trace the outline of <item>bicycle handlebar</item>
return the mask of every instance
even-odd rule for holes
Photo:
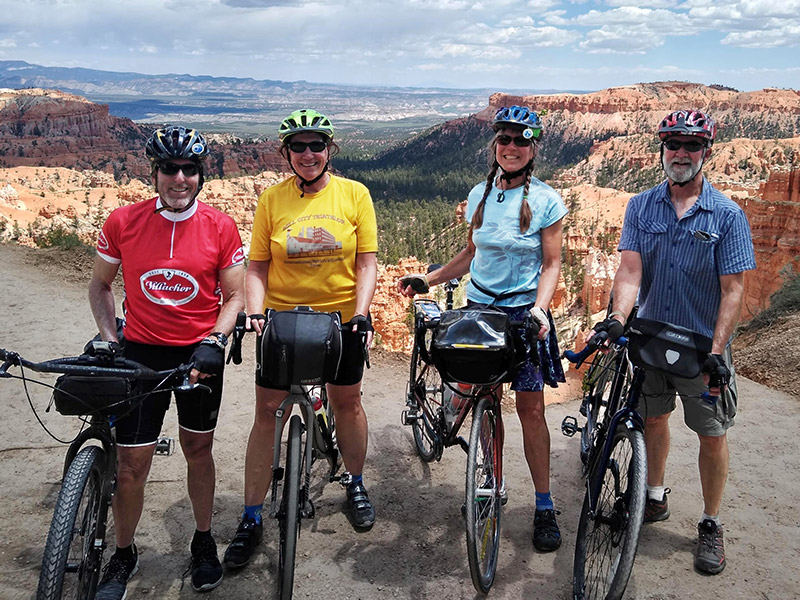
[[[188,383],[189,374],[195,366],[193,362],[181,364],[177,368],[160,371],[156,371],[138,362],[119,356],[101,354],[96,356],[84,355],[52,359],[40,362],[34,362],[24,358],[16,352],[0,349],[0,358],[3,362],[0,366],[0,378],[9,378],[13,376],[7,370],[12,366],[19,366],[41,373],[77,374],[92,376],[103,376],[122,377],[137,380],[152,380],[167,379],[175,375],[183,376],[183,382],[172,389],[179,391],[189,391],[195,389],[212,392],[208,386],[198,383],[192,384]]]
[[[577,353],[570,350],[563,351],[562,357],[567,359],[571,363],[575,364],[575,368],[580,368],[584,361],[601,347],[608,339],[608,332],[602,331],[596,333],[589,341],[584,348]],[[620,347],[626,345],[628,340],[625,336],[621,336],[612,342]]]

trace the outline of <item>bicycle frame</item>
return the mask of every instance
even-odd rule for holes
[[[330,432],[322,432],[316,419],[311,399],[311,391],[316,388],[324,394],[324,384],[320,386],[311,386],[291,385],[289,394],[281,403],[276,411],[276,422],[273,457],[273,476],[271,488],[270,518],[277,518],[279,509],[279,500],[277,491],[278,479],[283,480],[283,467],[280,466],[282,433],[286,422],[292,413],[292,409],[296,404],[299,408],[307,431],[304,444],[304,463],[301,505],[303,518],[313,518],[313,510],[308,504],[311,470],[318,455],[325,456],[328,460],[330,467],[328,481],[333,482],[341,479],[336,474],[339,468],[338,451],[332,439]],[[321,447],[323,443],[331,446],[327,448]]]

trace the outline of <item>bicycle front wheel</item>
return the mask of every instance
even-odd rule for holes
[[[496,441],[498,433],[497,416],[491,406],[491,399],[485,396],[478,403],[474,410],[470,436],[466,475],[466,538],[470,571],[475,590],[486,594],[492,586],[496,571],[499,551],[501,512],[500,483],[498,479],[496,469],[501,457],[496,455]]]
[[[441,379],[437,369],[423,361],[415,343],[412,353],[409,383],[409,389],[416,406],[416,417],[412,422],[413,435],[416,449],[418,454],[423,461],[430,462],[435,459],[437,455],[434,431],[435,424],[434,420],[441,406],[443,387]]]
[[[37,593],[37,600],[84,599],[94,599],[102,562],[103,540],[97,540],[98,525],[107,513],[107,503],[103,496],[103,478],[106,458],[103,448],[89,445],[77,454],[67,470],[55,507],[44,551]]]
[[[300,492],[301,470],[302,424],[301,418],[297,415],[293,415],[290,420],[286,454],[287,458],[283,486],[283,492],[279,517],[279,534],[280,538],[279,557],[280,600],[288,600],[292,598],[296,551],[296,546],[299,535],[300,523]]]
[[[576,600],[617,600],[623,597],[633,566],[643,520],[646,495],[646,460],[644,439],[641,431],[620,427],[615,434],[610,457],[606,463],[597,467],[603,470],[599,477],[595,468],[589,475],[592,481],[597,481],[600,487],[596,511],[591,515],[588,488],[578,527],[573,574],[573,593]]]

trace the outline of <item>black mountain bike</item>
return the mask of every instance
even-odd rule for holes
[[[321,458],[326,458],[329,468],[327,478],[329,482],[339,481],[345,488],[350,482],[349,473],[337,474],[341,465],[340,455],[336,440],[335,416],[328,399],[325,385],[307,385],[292,382],[287,396],[276,411],[276,423],[274,443],[273,471],[269,517],[277,519],[279,526],[279,552],[278,577],[280,600],[291,600],[293,593],[296,551],[302,519],[314,519],[316,510],[310,497],[311,473],[314,463]],[[370,365],[366,331],[359,330],[362,353],[368,369]],[[287,419],[289,425],[285,448],[285,461],[281,462],[283,429]],[[290,341],[286,340],[287,346],[282,349],[285,355],[295,356],[296,352]],[[234,335],[232,351],[240,353],[241,335]],[[295,404],[299,408],[301,415],[291,415]]]
[[[433,334],[440,322],[441,310],[434,301],[422,299],[414,301],[415,315],[415,339],[412,355],[406,403],[407,407],[401,414],[402,424],[412,427],[416,450],[423,461],[440,460],[445,447],[458,445],[467,453],[465,500],[462,510],[466,521],[466,539],[470,572],[474,587],[478,592],[487,593],[492,587],[496,573],[499,555],[501,512],[506,500],[503,482],[503,454],[504,432],[501,408],[502,382],[486,385],[467,385],[446,380],[433,364],[430,351]],[[459,284],[457,279],[445,284],[447,309],[451,310],[453,302],[453,289]],[[459,431],[469,415],[473,418],[468,443],[459,435]],[[528,321],[519,322],[511,321],[511,326],[531,326]]]
[[[622,597],[632,570],[643,520],[646,495],[646,453],[643,434],[644,426],[637,410],[644,371],[633,367],[627,357],[627,338],[621,337],[611,344],[610,352],[597,354],[584,378],[584,396],[580,411],[586,418],[585,426],[578,427],[576,419],[568,415],[562,423],[562,432],[570,437],[580,430],[583,476],[586,480],[586,492],[578,527],[573,572],[573,598],[580,600],[614,600]],[[586,348],[578,354],[568,351],[563,354],[578,367],[607,340],[607,333],[599,332],[590,341]]]
[[[627,324],[624,335],[611,342],[603,352],[596,354],[584,378],[584,395],[579,412],[587,418],[584,426],[579,428],[576,418],[569,416],[562,421],[562,433],[570,437],[580,431],[582,470],[587,486],[577,533],[573,572],[573,597],[577,600],[617,600],[622,597],[632,571],[644,516],[647,468],[643,421],[637,410],[647,369],[657,369],[680,377],[693,378],[699,374],[701,365],[710,348],[711,340],[680,327],[636,317]],[[578,367],[609,340],[607,332],[597,332],[580,353],[565,351],[564,356]]]
[[[81,417],[87,425],[69,445],[65,459],[62,485],[56,503],[44,551],[36,599],[41,600],[57,600],[63,598],[90,600],[95,597],[106,543],[108,512],[115,484],[117,460],[113,429],[113,418],[124,414],[151,392],[142,394],[137,391],[138,381],[159,381],[154,391],[185,391],[210,388],[201,384],[188,384],[188,376],[194,364],[186,364],[167,371],[154,371],[138,363],[116,355],[107,342],[95,342],[92,346],[92,355],[58,358],[42,362],[30,362],[14,352],[0,349],[0,378],[20,378],[25,386],[34,383],[53,388],[56,408],[61,414]],[[67,374],[52,384],[30,378],[25,369],[41,373]],[[13,375],[8,369],[17,366],[21,374]]]

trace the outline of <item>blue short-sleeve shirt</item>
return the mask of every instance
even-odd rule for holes
[[[485,203],[482,226],[472,232],[472,238],[477,250],[470,266],[471,277],[482,287],[496,294],[521,291],[526,292],[494,303],[499,306],[520,306],[535,303],[542,263],[542,251],[541,230],[556,223],[569,212],[559,194],[549,186],[533,177],[529,186],[528,199],[532,214],[531,225],[525,233],[520,232],[519,215],[523,194],[523,186],[502,192],[493,185]],[[469,193],[466,214],[467,221],[470,221],[484,193],[485,182],[475,186]],[[481,292],[471,282],[467,287],[467,299],[479,303],[491,303],[493,298]],[[497,202],[499,197],[503,198],[503,202]]]
[[[670,199],[667,181],[630,199],[626,212],[619,249],[638,252],[642,260],[642,278],[639,293],[639,316],[682,326],[712,338],[721,298],[720,276],[752,270],[756,265],[751,233],[747,219],[742,209],[733,201],[717,190],[704,179],[702,191],[696,203],[679,219]]]

